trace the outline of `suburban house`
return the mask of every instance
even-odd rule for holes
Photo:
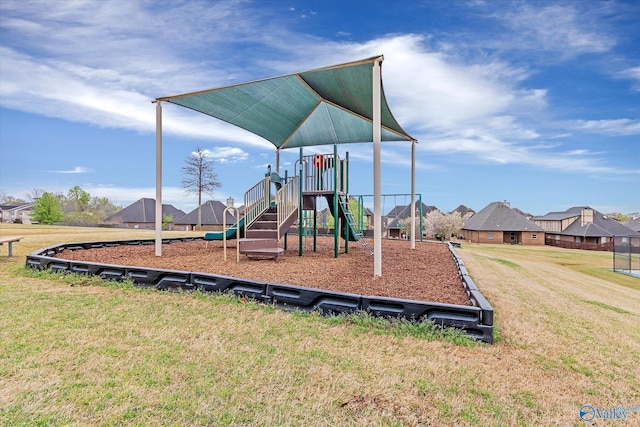
[[[532,214],[524,212],[517,208],[513,208],[513,210],[520,214],[524,216],[528,219],[529,219],[530,221],[533,216]]]
[[[128,228],[145,229],[155,229],[155,199],[149,198],[142,198],[102,221],[107,224],[121,225]],[[169,204],[162,204],[162,213],[163,217],[167,216],[171,216],[174,220],[185,215],[185,212]]]
[[[462,219],[465,220],[469,218],[475,214],[476,213],[473,209],[469,208],[464,205],[460,205],[450,213],[458,212],[461,216]]]
[[[225,223],[225,215],[224,211],[228,207],[221,202],[214,200],[210,200],[201,205],[201,222],[202,230],[211,231],[222,231]],[[178,218],[173,221],[174,226],[173,229],[176,230],[193,231],[197,229],[198,219],[198,208],[183,216]],[[237,220],[231,210],[226,213],[226,224],[227,228],[234,224]]]
[[[31,209],[34,203],[23,203],[21,204],[4,204],[0,205],[0,222],[7,223],[12,223],[16,222],[26,224],[32,224],[31,215]]]
[[[537,225],[528,219],[518,211],[511,208],[508,202],[493,202],[488,205],[465,221],[462,231],[463,239],[476,243],[503,243],[533,245],[545,245],[545,236],[543,228]]]
[[[640,232],[640,217],[636,217],[625,223],[623,224],[626,225],[626,226],[637,232]]]
[[[598,250],[613,250],[613,237],[632,238],[640,237],[640,233],[627,226],[615,219],[601,213],[587,206],[569,208],[563,212],[551,212],[543,216],[536,216],[531,219],[546,231],[546,244],[568,248]]]
[[[403,220],[411,217],[411,204],[406,205],[400,205],[396,206],[386,215],[382,219],[385,231],[385,237],[390,238],[398,238],[403,237],[402,224]],[[441,212],[436,206],[428,206],[422,203],[422,211],[421,213],[423,217],[434,211]],[[416,221],[420,221],[420,206],[416,203]]]

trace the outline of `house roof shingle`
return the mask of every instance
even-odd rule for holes
[[[484,208],[465,221],[463,228],[468,230],[481,231],[538,231],[543,232],[543,229],[503,202],[492,202]]]
[[[227,207],[221,201],[211,200],[204,203],[201,207],[201,225],[223,225],[224,211]],[[179,225],[193,225],[197,224],[198,218],[198,207],[174,221],[174,224]],[[226,222],[227,225],[233,225],[236,221],[235,216],[227,211]]]
[[[18,211],[22,210],[29,209],[33,206],[33,203],[22,203],[18,204],[4,204],[0,205],[0,212],[5,211]]]
[[[583,224],[578,218],[564,230],[559,232],[552,232],[555,234],[575,236],[590,237],[632,236],[637,238],[640,234],[624,224],[593,209],[588,206],[580,206],[570,208],[563,212],[551,212],[543,216],[534,217],[533,220],[540,221],[558,221],[575,217],[580,218],[584,210],[589,209],[593,211],[593,222]]]
[[[384,217],[388,220],[386,228],[401,228],[400,221],[409,218],[411,215],[411,204],[406,205],[397,205]],[[433,206],[429,206],[422,203],[422,214],[423,216],[434,211],[440,211],[437,207]],[[419,204],[416,204],[416,213],[420,207]]]
[[[411,214],[411,204],[406,205],[398,205],[393,208],[385,217],[391,217],[395,218],[402,219],[408,218]],[[425,215],[435,210],[438,210],[438,208],[434,206],[429,206],[422,203],[422,214]],[[416,211],[420,208],[419,204],[416,204]]]
[[[461,216],[463,216],[469,212],[474,213],[476,212],[473,209],[469,208],[464,205],[460,205],[451,212],[459,212]]]
[[[151,223],[155,222],[155,199],[147,198],[142,198],[110,216],[103,221],[106,223],[114,222],[129,223]],[[185,215],[185,212],[169,204],[162,204],[162,215],[171,215],[174,219]]]
[[[625,225],[633,230],[637,232],[640,232],[640,217],[636,218],[635,218],[623,224]]]

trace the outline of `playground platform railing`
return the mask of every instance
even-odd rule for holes
[[[339,156],[331,154],[304,155],[302,159],[303,189],[303,193],[322,193],[331,192],[337,189],[339,191],[346,191],[347,186],[346,179],[348,174],[344,170],[347,166],[345,160],[341,160]]]
[[[287,225],[291,218],[297,211],[299,204],[300,178],[299,176],[294,176],[286,182],[276,194],[276,198],[278,230],[278,240],[282,237],[286,231]]]
[[[255,185],[245,193],[244,199],[245,213],[245,232],[251,224],[270,207],[270,177],[266,177]]]

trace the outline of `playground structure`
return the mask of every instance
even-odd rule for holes
[[[237,253],[277,255],[283,251],[277,245],[289,228],[297,219],[302,227],[306,212],[316,211],[318,197],[326,198],[334,218],[334,256],[338,256],[340,235],[344,238],[346,253],[349,241],[357,241],[373,254],[373,275],[382,276],[381,163],[381,141],[411,142],[411,230],[415,230],[415,139],[403,130],[392,115],[383,93],[381,75],[382,55],[358,61],[218,88],[166,97],[156,98],[156,220],[155,239],[127,241],[60,244],[41,249],[27,256],[25,267],[99,276],[109,280],[132,280],[137,286],[162,290],[199,290],[207,292],[229,292],[281,307],[305,312],[340,313],[369,312],[375,316],[411,319],[415,321],[428,320],[443,327],[459,328],[466,334],[484,342],[493,342],[493,310],[471,279],[462,261],[449,246],[471,306],[342,293],[288,284],[270,283],[206,273],[68,260],[57,255],[68,251],[124,245],[155,245],[155,256],[162,256],[162,245],[191,239],[162,239],[162,103],[170,103],[209,115],[249,131],[272,143],[276,148],[276,169],[246,192],[244,224],[238,223],[218,235],[223,239],[238,238]],[[358,143],[373,142],[373,206],[374,240],[373,251],[360,230],[349,206],[348,185],[348,153],[345,159],[338,158],[336,144]],[[299,147],[298,174],[279,176],[279,150]],[[334,145],[334,154],[303,156],[302,147]],[[276,188],[275,198],[270,197],[272,185]],[[412,249],[416,243],[412,232]],[[303,233],[298,232],[301,243]]]
[[[296,162],[296,175],[289,177],[287,173],[283,176],[269,170],[263,179],[246,192],[244,198],[244,216],[238,219],[237,223],[221,232],[205,233],[204,240],[224,240],[225,256],[228,239],[236,239],[237,253],[249,256],[272,257],[276,258],[286,250],[287,232],[293,224],[298,223],[299,255],[303,254],[304,225],[311,219],[313,234],[313,250],[316,250],[316,225],[318,198],[325,198],[334,219],[334,256],[338,257],[340,246],[340,238],[344,239],[345,253],[348,253],[349,240],[357,242],[371,255],[373,250],[362,229],[363,209],[358,209],[359,219],[352,211],[349,201],[348,188],[348,152],[342,160],[334,147],[334,153],[304,155],[301,147],[299,158]],[[280,246],[280,241],[284,239],[285,248]],[[275,196],[271,195],[275,188]]]
[[[284,149],[369,142],[373,142],[373,224],[373,276],[382,276],[381,222],[381,142],[386,141],[411,142],[411,193],[415,195],[415,147],[417,140],[407,133],[394,118],[386,101],[382,87],[381,66],[384,58],[380,55],[352,62],[222,87],[157,98],[152,102],[156,104],[156,225],[155,256],[162,256],[161,216],[162,200],[162,103],[172,103],[214,117],[258,135],[273,144],[276,149],[276,172],[279,172],[279,152]],[[411,249],[415,249],[415,238],[412,232]],[[412,229],[415,229],[415,217],[412,213]],[[338,206],[335,196],[333,201],[334,207]]]

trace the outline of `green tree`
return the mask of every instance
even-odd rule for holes
[[[76,185],[68,191],[64,208],[65,213],[84,212],[88,209],[91,198],[90,194],[78,186]]]
[[[162,217],[162,229],[164,230],[168,230],[169,228],[169,223],[170,225],[173,221],[173,215],[169,214],[163,214]]]
[[[89,209],[95,216],[99,223],[103,221],[108,217],[114,214],[123,208],[122,207],[114,204],[106,197],[92,197],[89,203]]]
[[[64,221],[69,223],[78,224],[96,224],[100,222],[100,221],[93,212],[86,211],[84,212],[75,212],[69,213],[64,215]]]
[[[622,213],[615,212],[613,213],[607,213],[606,216],[615,219],[620,222],[627,222],[631,219],[626,215],[622,214]]]
[[[366,214],[366,209],[357,202],[359,201],[354,198],[350,198],[349,203],[349,207],[354,219],[356,226],[361,227],[362,230],[365,230],[369,228],[369,218]]]
[[[361,210],[358,201],[354,198],[349,198],[349,209],[352,215],[355,222],[355,227],[361,226],[363,230],[367,229],[369,226],[369,217],[366,216],[366,209]],[[317,220],[317,227],[325,227],[328,229],[333,229],[334,227],[335,219],[331,213],[326,214],[326,220],[324,224]],[[344,223],[341,223],[341,227],[344,227]],[[321,212],[317,213],[320,217]]]
[[[62,209],[58,198],[53,193],[44,192],[40,198],[35,202],[32,208],[32,216],[33,220],[42,223],[51,223],[61,221],[63,217]]]
[[[217,179],[217,174],[214,172],[213,161],[210,157],[210,152],[197,147],[197,150],[190,155],[185,161],[186,165],[182,167],[185,176],[182,180],[183,187],[186,189],[187,194],[198,194],[198,210],[197,229],[201,229],[202,222],[201,217],[202,193],[206,193],[213,197],[213,193],[215,189],[221,187],[221,183]]]

